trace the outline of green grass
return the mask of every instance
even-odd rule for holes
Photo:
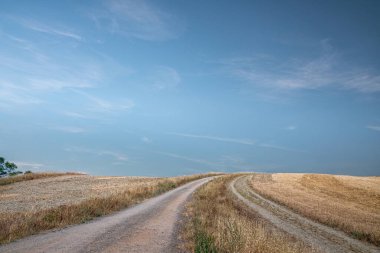
[[[217,253],[216,246],[215,246],[213,237],[209,235],[204,231],[200,230],[199,229],[196,233],[195,240],[196,240],[195,253]]]

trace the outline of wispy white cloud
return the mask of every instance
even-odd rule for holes
[[[46,166],[45,164],[32,162],[17,161],[13,162],[18,166],[19,169],[40,169],[42,167]]]
[[[149,76],[148,79],[149,84],[153,89],[158,90],[162,90],[171,89],[176,87],[180,84],[181,80],[181,78],[178,72],[173,68],[166,66],[157,66]]]
[[[255,86],[266,89],[287,90],[318,89],[327,87],[348,90],[353,90],[364,93],[380,92],[380,75],[378,71],[348,65],[344,63],[337,53],[334,52],[331,47],[325,47],[326,42],[322,41],[322,53],[317,57],[309,59],[295,58],[280,61],[279,59],[266,55],[260,55],[253,57],[231,58],[220,61],[224,69],[228,74]]]
[[[293,131],[297,129],[297,126],[292,125],[290,125],[284,128],[286,129],[284,130]]]
[[[89,82],[88,80],[82,80],[68,79],[64,80],[54,79],[35,79],[31,78],[33,79],[29,79],[29,88],[34,90],[41,91],[48,91],[50,92],[55,91],[59,91],[68,88],[77,88],[75,89],[89,88],[94,87],[94,84]]]
[[[49,43],[48,38],[38,43],[30,38],[21,38],[0,30],[0,90],[1,104],[7,104],[4,107],[20,106],[28,104],[39,104],[43,102],[52,102],[50,98],[51,93],[57,93],[70,92],[74,89],[83,91],[98,87],[116,76],[122,76],[129,75],[132,71],[127,67],[123,66],[119,63],[108,56],[97,52],[87,53],[77,50],[66,43],[62,43],[57,51],[56,43]],[[117,107],[114,103],[108,103],[96,98],[87,96],[88,100],[92,100],[92,102],[97,109],[102,108],[105,110],[123,110],[134,106],[131,101],[120,101]],[[15,56],[13,53],[16,49],[19,53]]]
[[[79,113],[71,111],[65,111],[61,113],[63,114],[63,115],[74,118],[83,119],[87,119],[91,117],[88,117],[88,116],[81,113]]]
[[[216,136],[202,135],[198,135],[182,133],[169,132],[167,134],[184,137],[188,138],[192,138],[210,140],[214,141],[223,142],[233,143],[252,146],[256,147],[265,148],[275,149],[290,152],[305,152],[307,151],[303,151],[286,147],[270,143],[263,142],[259,142],[249,139],[243,139],[229,138]]]
[[[345,88],[350,89],[358,90],[365,93],[379,92],[380,90],[380,74],[374,74],[372,70],[355,70],[350,74],[348,74],[344,83]]]
[[[150,143],[153,141],[151,139],[145,136],[144,135],[141,139],[142,142],[146,143]]]
[[[115,158],[120,161],[127,161],[129,160],[127,156],[125,154],[112,151],[102,150],[104,151],[100,151],[96,153],[99,155],[106,155],[111,156]]]
[[[246,139],[230,138],[214,136],[206,135],[200,135],[181,133],[171,132],[167,134],[173,135],[190,138],[204,139],[216,141],[225,142],[235,143],[239,144],[248,145],[254,145],[255,143],[256,142],[250,139]]]
[[[77,133],[82,133],[86,132],[86,129],[78,127],[66,126],[61,126],[57,127],[54,127],[53,129],[64,132],[68,133],[79,134]]]
[[[0,105],[1,109],[6,109],[13,108],[14,110],[15,106],[18,106],[33,105],[42,104],[44,101],[34,96],[26,89],[10,83],[3,81],[0,80]]]
[[[109,156],[119,161],[127,161],[129,160],[127,155],[123,153],[113,151],[109,150],[99,150],[81,147],[77,147],[73,146],[75,147],[68,147],[64,149],[66,152],[83,153],[91,154],[99,156]]]
[[[105,27],[110,32],[140,39],[153,41],[158,40],[166,40],[176,38],[181,32],[183,28],[180,24],[181,22],[173,15],[160,9],[152,3],[144,0],[137,1],[133,0],[110,0],[108,1],[104,1],[104,10],[92,11],[89,15],[99,27]]]
[[[180,155],[174,153],[164,152],[155,152],[155,153],[163,155],[170,157],[175,158],[192,162],[205,165],[214,166],[219,166],[220,168],[221,164],[219,163],[217,163],[201,159],[198,159],[186,156]]]
[[[0,84],[1,96],[12,104],[36,104],[41,103],[43,95],[52,92],[59,92],[64,90],[73,88],[82,89],[86,89],[94,87],[100,81],[100,77],[93,73],[99,73],[98,68],[95,63],[86,64],[83,60],[79,60],[74,64],[67,64],[59,62],[55,57],[42,56],[36,48],[32,50],[27,50],[26,54],[21,54],[15,57],[5,50],[0,50],[0,63],[1,71]],[[16,44],[15,48],[22,48],[25,46]],[[83,64],[80,67],[79,61]]]
[[[307,153],[307,151],[306,151],[295,149],[290,148],[274,144],[266,143],[262,143],[258,144],[258,147],[273,149],[284,151],[291,152],[303,153]]]
[[[91,102],[91,103],[88,108],[88,110],[92,111],[103,112],[113,112],[124,111],[128,111],[133,108],[135,104],[132,100],[123,98],[119,100],[114,101],[116,100],[111,101],[107,100],[83,91],[81,90],[73,89],[72,91],[76,93],[81,95]]]
[[[38,32],[45,33],[50,35],[59,36],[79,41],[83,41],[83,37],[67,28],[59,28],[52,25],[49,25],[45,23],[42,23],[34,19],[28,19],[15,16],[12,16],[8,15],[7,18],[10,19],[28,29]]]
[[[223,156],[216,160],[218,161],[213,161],[202,159],[181,155],[175,153],[165,152],[153,152],[155,153],[169,157],[180,159],[186,161],[203,165],[205,165],[218,171],[229,170],[232,168],[236,170],[246,170],[253,167],[253,165],[251,164],[245,163],[241,157],[237,157],[232,155],[228,156]]]
[[[5,33],[6,32],[0,30],[0,37],[3,37],[7,39],[9,43],[11,43],[14,47],[18,48],[27,52],[32,56],[32,58],[38,62],[44,62],[48,61],[49,57],[35,46],[34,43],[31,42],[26,39],[15,36],[11,34]]]
[[[368,125],[370,126],[366,126],[366,128],[371,129],[369,130],[380,131],[380,126],[376,125]]]

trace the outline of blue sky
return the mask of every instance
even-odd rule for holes
[[[142,1],[120,0],[98,1],[16,1],[2,0],[0,6],[0,154],[25,169],[42,170],[81,171],[96,175],[139,175],[162,176],[219,171],[311,172],[362,175],[380,175],[380,1],[184,1]]]

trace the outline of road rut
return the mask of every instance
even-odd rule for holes
[[[68,252],[72,253],[81,252],[150,252],[154,253],[163,252],[167,253],[174,252],[178,252],[176,231],[181,212],[186,202],[190,196],[197,188],[212,178],[206,178],[194,181],[137,205],[114,214],[97,219],[85,224],[77,225],[60,230],[28,237],[0,247],[0,252],[26,252],[30,253],[43,252],[55,253],[56,252]]]
[[[265,198],[254,191],[248,184],[247,180],[251,180],[251,176],[242,176],[232,181],[230,185],[230,190],[236,195],[238,199],[251,208],[264,218],[280,229],[292,235],[310,245],[314,248],[326,252],[351,253],[349,252],[360,253],[380,253],[380,248],[352,238],[340,231],[313,221],[298,214],[285,207]]]

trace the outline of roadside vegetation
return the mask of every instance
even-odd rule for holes
[[[216,174],[202,174],[196,175],[167,178],[133,178],[117,185],[117,189],[108,184],[106,180],[112,180],[112,177],[92,177],[106,183],[102,185],[102,189],[94,189],[98,186],[89,184],[91,192],[100,193],[95,195],[89,194],[89,198],[82,200],[81,198],[77,199],[82,201],[66,202],[62,205],[44,208],[30,208],[27,210],[16,212],[0,211],[0,243],[5,243],[42,231],[55,228],[61,228],[73,224],[83,223],[96,217],[108,214],[122,209],[138,203],[144,200],[155,196],[179,186],[191,181],[202,178],[215,175]],[[87,176],[71,176],[59,178],[60,183],[70,184],[70,180],[85,180],[91,177]],[[66,191],[67,196],[62,197],[70,201],[70,196],[75,195],[72,188],[68,187],[67,189],[58,189],[61,191]],[[50,182],[35,180],[34,184],[38,184],[42,187]],[[10,187],[10,185],[0,187],[1,196],[7,190],[6,187]],[[54,184],[56,179],[52,178],[51,184]],[[23,182],[24,186],[33,182]],[[33,191],[29,194],[33,197]],[[12,193],[9,197],[12,198]],[[2,200],[0,198],[0,205]]]
[[[203,186],[194,194],[191,202],[187,207],[185,214],[186,219],[181,236],[184,242],[183,247],[189,251],[199,253],[261,253],[265,252],[282,253],[315,252],[310,248],[284,233],[276,229],[239,203],[236,202],[228,189],[229,182],[239,175],[230,175],[217,178]]]
[[[311,219],[341,230],[355,238],[380,246],[380,177],[363,177],[341,176],[314,174],[255,174],[251,182],[251,187],[257,192],[268,198],[288,207],[302,215]]]

